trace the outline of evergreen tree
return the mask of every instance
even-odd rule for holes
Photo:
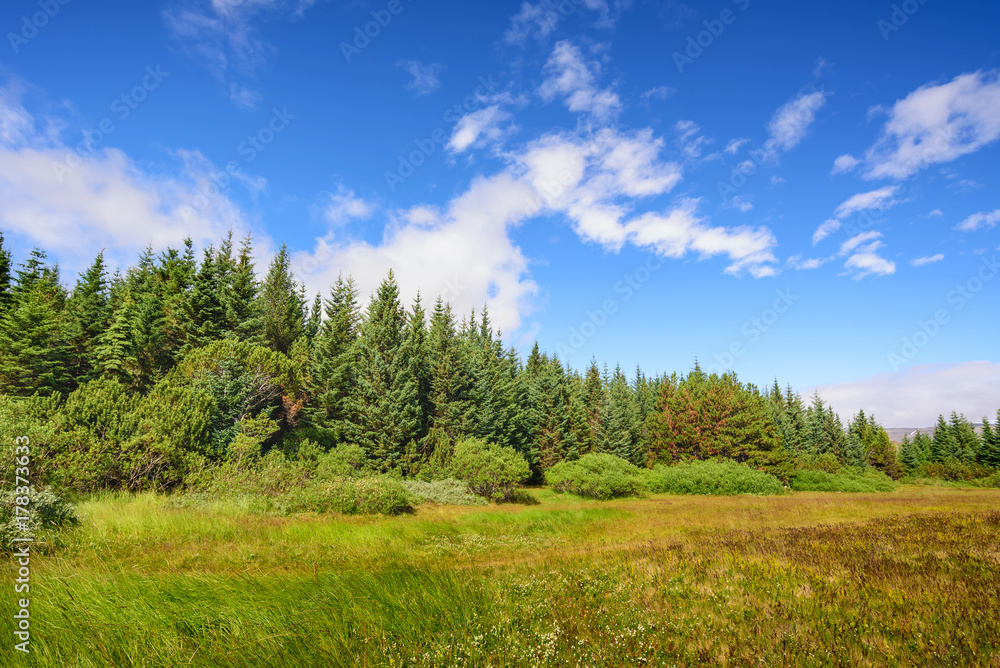
[[[303,331],[304,303],[291,271],[290,258],[287,247],[283,244],[272,261],[260,293],[264,340],[266,345],[278,352],[289,353],[293,343]]]
[[[11,264],[12,260],[10,251],[5,247],[3,233],[0,229],[0,318],[9,307],[12,299],[11,268]]]
[[[323,304],[321,295],[317,293],[312,304],[309,317],[304,326],[304,335],[311,346],[320,329],[322,322],[322,318]]]
[[[95,352],[95,362],[97,370],[103,375],[114,379],[127,388],[137,389],[140,373],[137,351],[138,346],[133,326],[137,318],[136,305],[130,293],[126,293],[113,313],[109,326],[99,335]]]
[[[955,457],[965,463],[972,463],[976,461],[979,453],[980,445],[979,437],[971,423],[962,415],[952,412],[949,424],[950,431],[954,441],[954,448]]]
[[[432,410],[431,399],[431,375],[426,317],[418,292],[407,319],[406,330],[404,336],[402,353],[408,365],[407,375],[414,382],[417,395],[418,414],[416,430],[412,437],[416,441],[422,440],[429,430]]]
[[[932,446],[931,438],[925,433],[918,430],[913,439],[914,449],[919,453],[921,465],[931,460]]]
[[[462,345],[458,338],[451,306],[443,302],[439,296],[432,314],[428,344],[430,375],[430,426],[446,436],[451,443],[473,431],[472,405],[472,389],[473,381],[470,375],[467,347]]]
[[[607,398],[602,407],[600,435],[596,444],[596,451],[613,454],[634,464],[642,466],[646,464],[648,457],[641,447],[641,425],[634,396],[620,367],[615,370],[607,390]]]
[[[70,361],[68,370],[76,386],[94,379],[99,375],[98,369],[97,350],[100,337],[109,325],[110,308],[105,264],[102,250],[88,269],[78,280],[76,286],[67,302],[66,340],[69,348]]]
[[[227,327],[225,308],[222,301],[224,280],[220,273],[226,271],[224,268],[226,261],[225,255],[217,259],[214,248],[210,246],[205,250],[202,263],[195,276],[187,304],[187,311],[184,320],[186,331],[185,352],[212,342],[221,339]]]
[[[263,344],[263,325],[262,302],[258,299],[259,289],[252,253],[252,239],[249,234],[243,240],[228,282],[224,284],[222,300],[226,315],[226,338],[234,338],[256,344]]]
[[[989,421],[985,418],[983,420],[983,426],[982,442],[979,455],[979,462],[985,465],[1000,468],[1000,410],[998,410],[995,422],[991,428]]]
[[[27,396],[37,393],[47,396],[55,391],[70,391],[72,381],[68,369],[69,352],[63,336],[63,326],[57,295],[43,280],[31,282],[29,288],[18,290],[13,304],[0,320],[0,392],[11,395]]]
[[[949,426],[945,421],[943,415],[939,415],[937,423],[935,427],[932,439],[930,461],[937,463],[941,463],[955,458],[957,450],[957,444]]]
[[[389,470],[398,464],[409,442],[417,436],[420,423],[419,391],[416,380],[410,376],[410,367],[404,350],[406,313],[399,301],[399,290],[391,270],[369,303],[365,320],[361,327],[358,342],[357,390],[352,402],[359,426],[358,442],[366,451],[370,459],[382,470]]]
[[[917,470],[922,463],[922,455],[919,444],[911,440],[908,435],[904,435],[900,448],[900,460],[907,473],[912,473]]]
[[[327,437],[328,445],[356,442],[358,426],[350,403],[356,388],[356,346],[360,316],[358,312],[357,292],[353,278],[338,278],[325,305],[326,318],[315,339],[309,367],[308,392],[310,399],[306,412],[312,423]]]

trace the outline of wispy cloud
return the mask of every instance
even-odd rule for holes
[[[571,112],[587,114],[597,121],[606,122],[620,113],[622,106],[618,96],[610,90],[597,88],[595,80],[601,66],[595,61],[585,61],[579,48],[568,41],[564,40],[557,43],[544,68],[546,77],[538,91],[543,100],[550,102],[558,96],[563,97],[566,106]]]
[[[989,229],[996,225],[1000,220],[1000,208],[992,212],[984,212],[973,214],[961,222],[957,227],[958,230],[965,231],[976,231],[980,229]]]
[[[910,264],[916,267],[920,267],[935,263],[943,260],[945,256],[939,253],[934,255],[917,258],[910,261]]]
[[[419,96],[429,94],[440,88],[441,83],[439,77],[442,65],[434,63],[423,63],[418,60],[403,60],[397,61],[396,66],[402,69],[413,78],[405,87],[413,91]]]

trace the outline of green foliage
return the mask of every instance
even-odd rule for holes
[[[782,459],[774,454],[783,449],[766,399],[753,387],[740,384],[734,374],[706,375],[696,363],[695,369],[684,379],[667,379],[662,383],[656,409],[647,420],[652,462],[675,462],[684,459],[704,459],[720,457],[756,464]]]
[[[76,513],[77,508],[49,490],[40,491],[31,486],[25,495],[13,489],[0,494],[0,553],[12,551],[15,547],[14,538],[32,538],[36,541],[44,542],[45,534],[54,530],[77,525],[80,521]],[[20,516],[17,511],[18,501],[27,499],[26,514]]]
[[[658,465],[648,475],[649,490],[656,493],[716,495],[722,496],[733,495],[752,495],[763,496],[784,494],[785,488],[775,476],[731,460],[709,460],[703,461],[693,460],[679,463],[671,466]]]
[[[791,488],[796,491],[807,491],[861,493],[892,492],[897,487],[891,478],[877,469],[870,468],[866,469],[846,468],[836,474],[815,470],[801,470],[791,479]]]
[[[523,456],[512,448],[489,443],[475,438],[461,440],[456,446],[452,460],[452,469],[454,476],[467,484],[469,491],[492,501],[501,501],[509,499],[518,485],[527,479],[531,473],[529,465]]]
[[[372,474],[364,450],[359,446],[351,444],[345,444],[336,447],[318,457],[316,468],[316,476],[321,479],[356,478],[364,477]]]
[[[305,486],[291,490],[284,500],[288,512],[310,512],[327,513],[334,512],[348,515],[363,514],[374,514],[397,515],[410,510],[416,501],[399,481],[385,477],[371,477],[358,479],[344,479],[327,481],[316,480]]]
[[[928,462],[921,465],[913,472],[915,476],[934,478],[947,481],[968,481],[989,476],[993,473],[993,467],[972,463],[968,463],[957,459],[951,459],[941,462]]]
[[[402,481],[402,485],[410,494],[421,502],[431,502],[444,505],[469,506],[480,506],[489,504],[485,498],[469,493],[467,483],[453,479],[443,479],[428,481],[410,479]]]
[[[615,498],[641,495],[646,489],[646,479],[643,470],[623,459],[608,453],[590,453],[577,460],[560,462],[548,470],[545,475],[546,482],[559,492],[568,492],[584,497],[605,500]]]

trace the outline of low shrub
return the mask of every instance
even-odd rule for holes
[[[963,462],[953,459],[943,462],[930,462],[922,464],[914,473],[918,477],[936,478],[948,481],[971,481],[976,479],[989,477],[995,469],[980,464]]]
[[[568,492],[585,497],[605,500],[619,497],[638,496],[646,489],[645,477],[642,470],[623,459],[607,453],[590,453],[577,460],[560,462],[549,469],[545,475],[546,482],[558,492]]]
[[[316,512],[321,513],[334,512],[351,515],[358,514],[376,514],[397,515],[412,509],[415,501],[399,481],[384,477],[374,477],[357,479],[345,479],[329,481],[316,480],[304,487],[293,490],[283,499],[288,512]]]
[[[32,486],[26,494],[19,494],[15,491],[10,491],[0,494],[0,553],[9,552],[13,546],[13,539],[32,537],[37,541],[42,541],[42,535],[63,528],[79,524],[79,519],[74,506],[50,491],[38,491]],[[16,509],[18,499],[23,501],[26,497],[28,504],[19,506],[27,510],[27,515],[19,515]]]
[[[453,479],[445,479],[430,481],[408,479],[402,481],[404,488],[413,496],[421,502],[430,502],[447,505],[472,506],[487,505],[487,501],[482,497],[469,493],[467,484],[461,481]]]
[[[357,445],[345,444],[336,447],[316,457],[316,470],[315,474],[318,479],[330,480],[340,478],[359,478],[372,475],[372,471],[369,467],[364,449]]]
[[[713,495],[721,496],[734,495],[779,495],[785,492],[784,485],[773,475],[731,460],[694,460],[680,463],[672,466],[656,466],[648,475],[650,491],[658,493]]]
[[[490,443],[474,438],[462,440],[456,445],[452,459],[452,471],[455,477],[465,482],[469,491],[492,501],[502,501],[508,499],[519,484],[526,480],[531,474],[530,466],[525,458],[513,448]]]
[[[846,467],[836,474],[832,474],[821,471],[811,470],[804,470],[797,473],[791,480],[791,488],[796,491],[814,491],[858,493],[892,492],[897,487],[890,477],[874,468],[859,469]]]

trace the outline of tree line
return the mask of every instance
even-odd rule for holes
[[[817,394],[808,405],[789,387],[756,388],[731,374],[706,374],[696,362],[690,373],[648,376],[639,368],[630,374],[591,361],[581,373],[534,346],[525,360],[495,329],[486,308],[459,316],[440,296],[427,307],[420,296],[405,306],[391,270],[362,309],[354,279],[342,275],[326,294],[310,298],[293,274],[288,250],[283,245],[262,275],[258,275],[249,236],[234,244],[232,234],[197,255],[191,242],[156,254],[148,247],[127,271],[110,274],[102,252],[69,288],[43,250],[36,249],[16,268],[0,233],[0,430],[31,430],[47,452],[48,472],[70,487],[176,487],[207,466],[236,459],[252,461],[273,451],[292,457],[349,445],[361,446],[371,468],[430,478],[447,472],[456,442],[472,436],[523,453],[538,481],[551,466],[590,453],[610,453],[641,467],[692,459],[727,458],[788,477],[796,466],[832,464],[876,467],[897,478],[930,463],[1000,467],[1000,429],[986,425],[981,436],[964,417],[941,418],[932,440],[920,434],[897,448],[873,416],[861,412],[846,424]]]

